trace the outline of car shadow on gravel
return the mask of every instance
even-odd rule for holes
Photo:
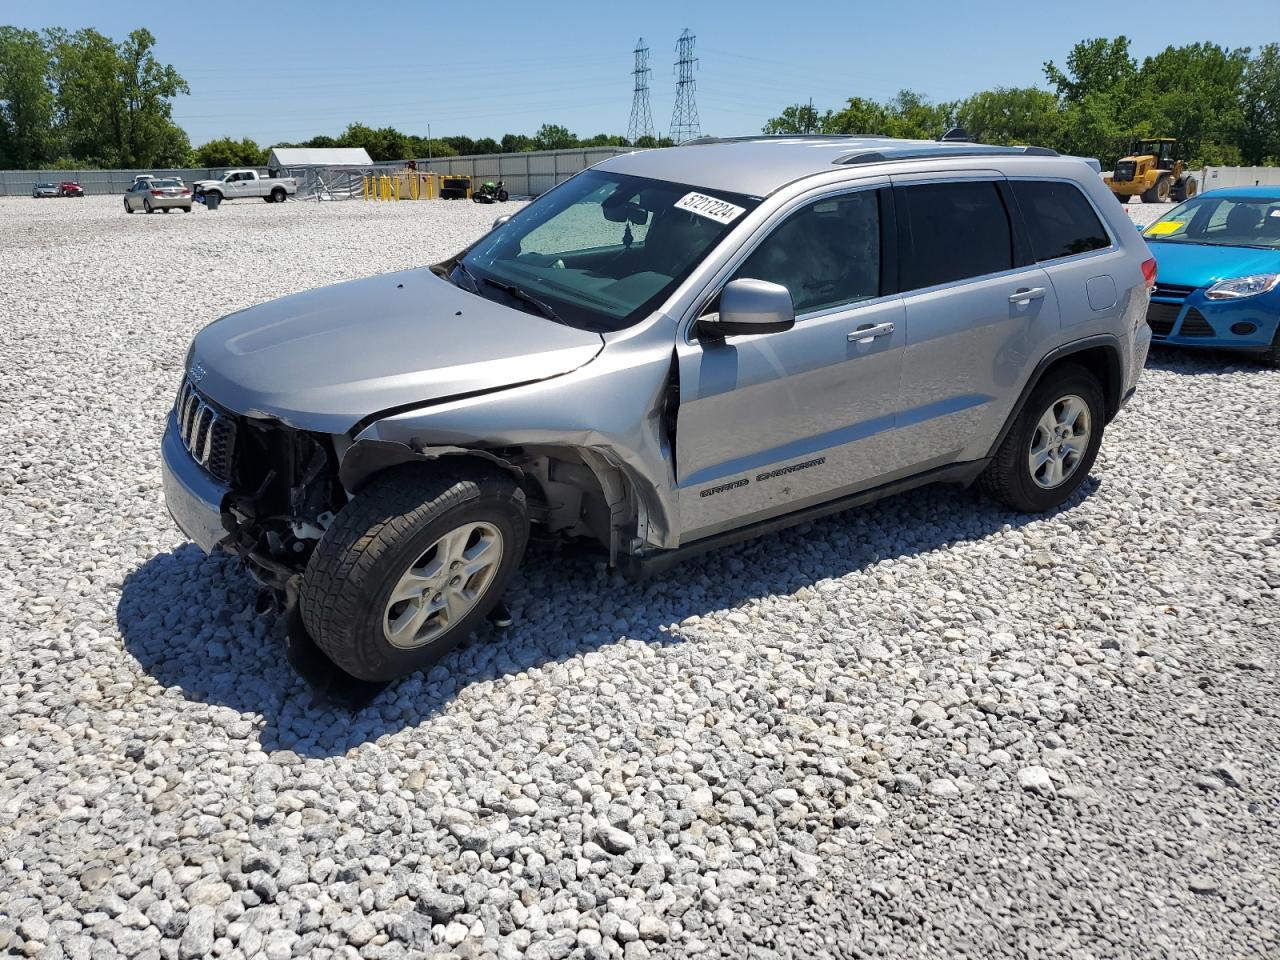
[[[727,611],[759,597],[791,595],[806,587],[862,570],[884,559],[916,556],[1053,517],[1014,514],[972,493],[946,487],[927,487],[695,558],[652,580],[637,584],[607,571],[601,555],[534,543],[506,596],[517,623],[504,632],[487,625],[431,670],[394,683],[356,714],[317,699],[286,661],[282,625],[253,613],[258,587],[231,556],[207,557],[191,543],[151,558],[125,579],[117,609],[117,624],[127,650],[168,695],[227,708],[211,718],[238,738],[257,726],[262,748],[313,757],[336,756],[362,744],[432,719],[466,690],[487,693],[478,686],[630,640],[661,645],[685,642],[673,625],[692,617]],[[1067,514],[1100,486],[1092,476],[1060,511]]]

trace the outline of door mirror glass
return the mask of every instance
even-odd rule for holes
[[[729,282],[720,293],[718,314],[709,314],[699,320],[699,334],[711,338],[721,338],[726,336],[770,333],[784,331],[795,325],[795,315],[791,295],[785,286],[767,281],[749,278],[741,278]]]

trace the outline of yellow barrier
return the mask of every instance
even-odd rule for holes
[[[386,201],[438,199],[440,195],[439,178],[436,174],[408,171],[393,175],[384,174],[376,175],[366,175],[363,179],[363,198],[367,201]]]

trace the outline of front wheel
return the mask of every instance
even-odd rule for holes
[[[337,516],[313,552],[303,577],[299,606],[303,622],[316,644],[344,671],[363,680],[386,682],[433,664],[470,634],[502,597],[502,592],[522,557],[528,537],[528,521],[524,493],[507,474],[467,464],[454,466],[410,464],[391,469],[368,484]]]
[[[123,200],[125,212],[128,214],[132,214],[134,211],[130,205],[127,198]]]
[[[1105,418],[1104,397],[1097,378],[1085,368],[1066,363],[1052,371],[1036,386],[979,482],[983,490],[1018,511],[1037,514],[1053,509],[1068,500],[1084,481],[1096,457],[1101,442]]]

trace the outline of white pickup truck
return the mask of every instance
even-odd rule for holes
[[[262,177],[254,169],[229,170],[221,180],[198,180],[193,186],[193,192],[198,195],[219,194],[221,200],[255,197],[260,197],[268,202],[282,202],[297,191],[297,179],[292,177]]]

